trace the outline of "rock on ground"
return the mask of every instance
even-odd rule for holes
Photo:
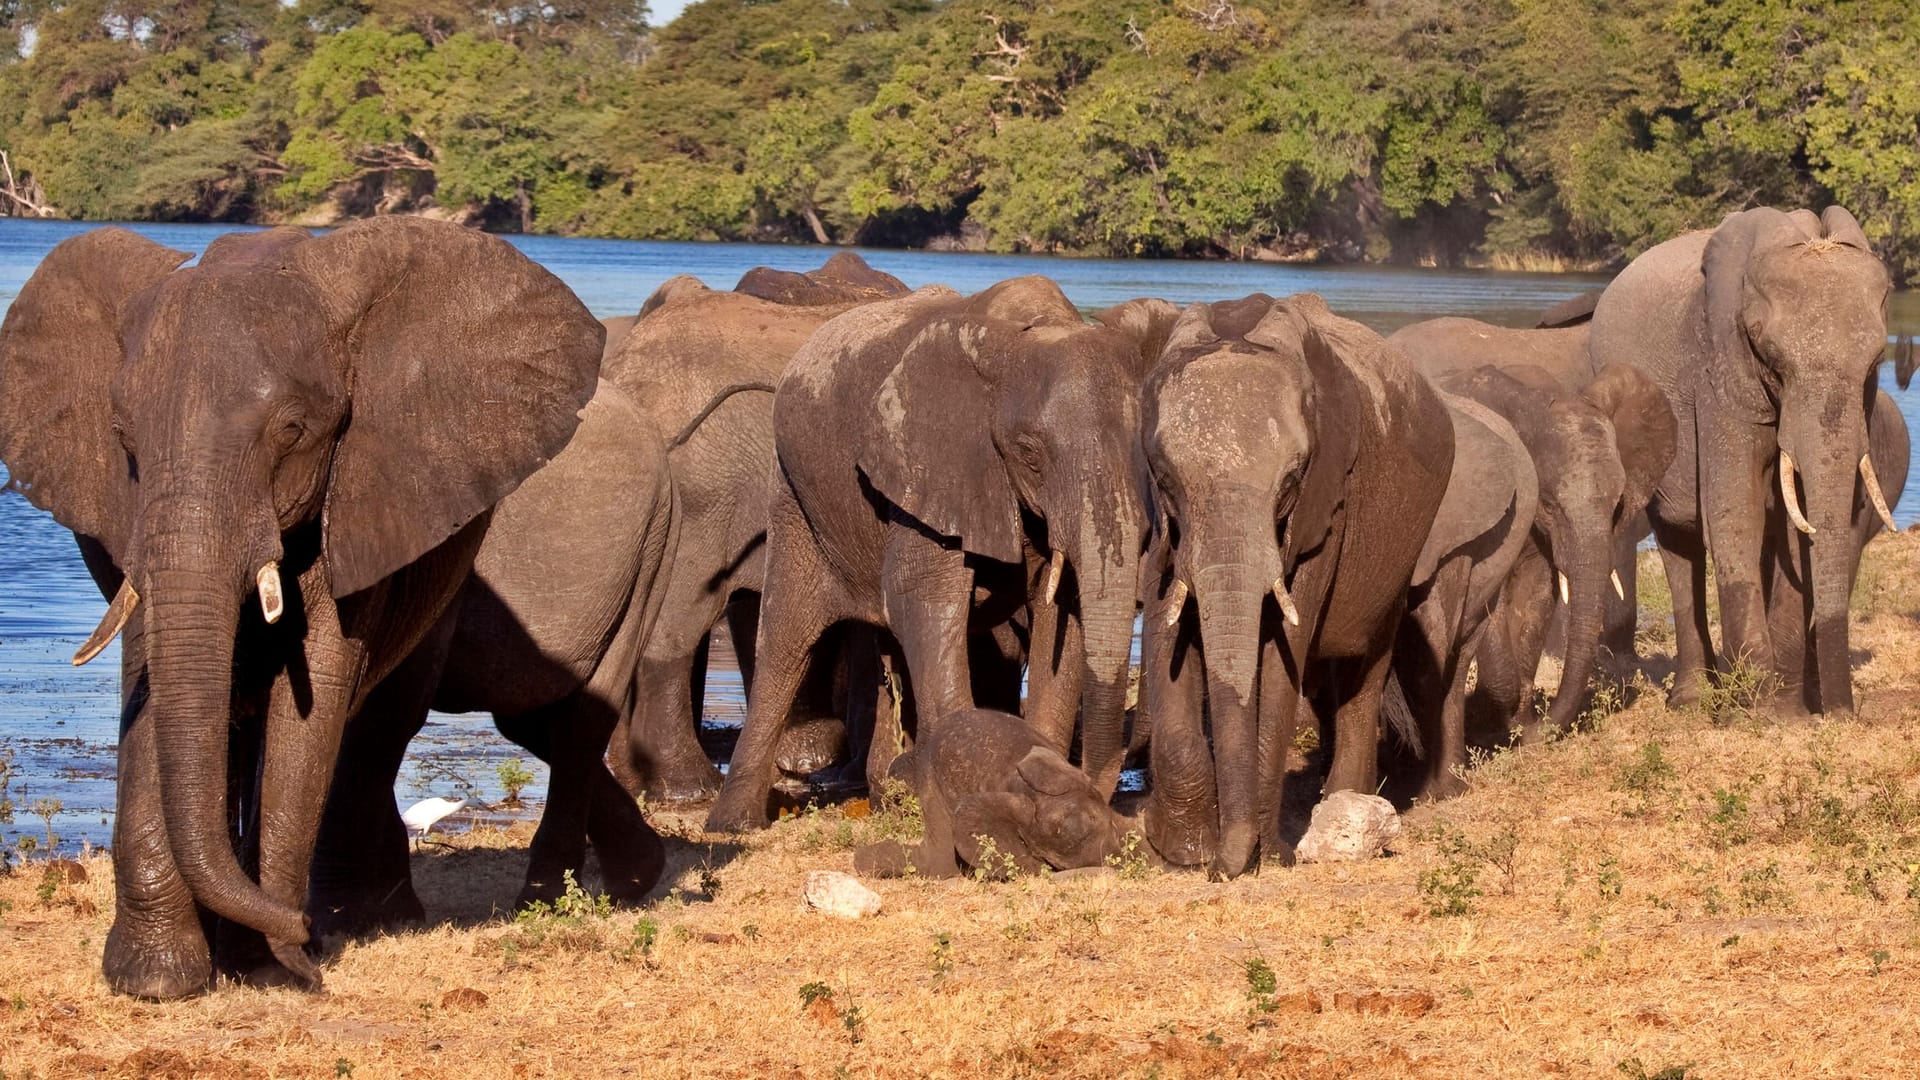
[[[1345,862],[1362,861],[1377,856],[1400,831],[1401,825],[1398,815],[1389,801],[1378,796],[1342,790],[1330,795],[1314,808],[1309,827],[1296,848],[1296,857],[1303,862]]]
[[[838,871],[810,871],[806,877],[804,895],[807,906],[811,909],[846,918],[855,919],[879,914],[882,899],[853,876]]]

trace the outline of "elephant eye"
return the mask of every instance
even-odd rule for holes
[[[289,419],[280,425],[274,434],[273,439],[275,447],[282,451],[290,450],[300,442],[306,431],[299,421]]]
[[[1013,439],[1015,453],[1023,465],[1031,471],[1040,472],[1043,456],[1043,449],[1038,438],[1029,434],[1020,434]]]

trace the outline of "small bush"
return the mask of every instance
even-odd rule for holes
[[[505,792],[503,803],[510,807],[518,807],[522,805],[521,793],[535,778],[522,759],[516,757],[507,759],[499,763],[496,769],[498,778]]]

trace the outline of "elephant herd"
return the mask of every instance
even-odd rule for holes
[[[1440,798],[1460,790],[1471,714],[1531,742],[1576,723],[1589,685],[1632,660],[1635,546],[1652,530],[1674,595],[1680,703],[1733,660],[1771,672],[1779,709],[1851,709],[1846,607],[1862,545],[1890,519],[1908,467],[1906,424],[1877,384],[1891,280],[1849,213],[1826,212],[1753,210],[1651,249],[1600,293],[1553,309],[1534,330],[1439,318],[1382,337],[1308,294],[1176,305],[1144,297],[1086,317],[1046,278],[1015,278],[975,294],[907,286],[846,253],[805,274],[756,269],[724,293],[685,276],[666,282],[632,318],[598,322],[562,283],[501,240],[440,222],[383,217],[315,237],[295,228],[222,236],[197,261],[122,229],[99,229],[60,243],[25,285],[0,328],[0,453],[19,491],[70,529],[110,608],[75,663],[123,635],[114,918],[103,967],[115,990],[162,999],[204,990],[217,970],[318,985],[317,938],[421,918],[393,781],[429,708],[481,712],[553,769],[521,901],[553,898],[592,844],[613,898],[638,902],[663,874],[663,846],[636,804],[712,799],[710,830],[763,826],[778,774],[832,765],[806,739],[845,730],[845,778],[906,784],[924,809],[925,840],[861,848],[855,865],[876,875],[1095,866],[1127,849],[1231,879],[1265,859],[1292,860],[1279,809],[1297,729],[1327,727],[1326,787]],[[723,779],[696,739],[710,632],[725,620],[750,687],[747,719]],[[1555,621],[1566,627],[1560,692],[1537,708],[1533,677]],[[1132,816],[1112,806],[1123,767],[1143,758],[1151,786]],[[1713,649],[1706,614],[1708,562],[1719,594],[1722,649]]]

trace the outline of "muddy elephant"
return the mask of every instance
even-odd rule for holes
[[[725,617],[745,684],[754,678],[759,598],[774,470],[772,385],[802,344],[827,320],[849,309],[891,279],[844,252],[808,278],[807,298],[834,302],[809,305],[782,303],[742,293],[710,290],[691,276],[671,279],[644,303],[642,315],[603,373],[640,405],[670,442],[669,462],[680,506],[681,541],[663,588],[662,613],[639,661],[633,708],[616,730],[610,757],[624,786],[654,803],[706,799],[719,789],[720,777],[697,738],[711,630]],[[848,635],[849,688],[878,684],[879,646],[870,634]],[[831,698],[833,671],[815,672],[808,698]]]
[[[1394,650],[1393,671],[1411,715],[1395,725],[1419,766],[1393,786],[1418,798],[1435,799],[1457,795],[1465,786],[1460,774],[1467,764],[1465,703],[1468,669],[1495,603],[1526,542],[1535,519],[1540,490],[1533,461],[1518,434],[1501,415],[1469,398],[1442,394],[1454,434],[1454,454],[1445,492],[1415,566],[1407,609]],[[1385,715],[1395,717],[1391,701]]]
[[[1863,480],[1871,497],[1882,494],[1868,451],[1867,415],[1872,403],[1870,378],[1884,353],[1890,276],[1850,213],[1834,205],[1821,213],[1760,208],[1729,215],[1717,228],[1669,240],[1639,257],[1606,288],[1593,312],[1590,349],[1595,364],[1630,363],[1647,373],[1670,399],[1677,421],[1677,453],[1648,510],[1674,596],[1677,646],[1674,700],[1694,700],[1712,654],[1705,609],[1707,563],[1714,565],[1725,656],[1786,680],[1799,678],[1778,660],[1768,623],[1776,606],[1810,626],[1819,699],[1808,703],[1783,690],[1779,705],[1822,712],[1852,710],[1848,647],[1848,610],[1854,554],[1850,528]],[[1769,589],[1768,545],[1798,568],[1781,592]]]
[[[834,254],[817,270],[797,272],[755,267],[746,272],[734,287],[734,292],[790,306],[829,306],[886,299],[906,294],[909,290],[898,278],[872,267],[856,254],[842,251]]]
[[[1506,726],[1518,728],[1527,742],[1540,738],[1542,725],[1532,703],[1533,680],[1557,600],[1567,608],[1561,687],[1546,718],[1548,726],[1569,730],[1584,707],[1588,685],[1598,666],[1603,623],[1610,603],[1633,602],[1614,566],[1623,549],[1629,558],[1640,536],[1639,518],[1675,453],[1675,422],[1663,394],[1646,374],[1626,365],[1610,365],[1573,393],[1542,369],[1521,364],[1464,371],[1440,378],[1437,385],[1486,405],[1514,426],[1538,473],[1540,498],[1529,541],[1502,593],[1491,627],[1479,651],[1479,692]]]
[[[1452,422],[1436,391],[1375,333],[1330,313],[1319,296],[1305,294],[1277,301],[1263,295],[1186,309],[1146,384],[1145,446],[1156,487],[1159,518],[1150,558],[1141,700],[1154,719],[1149,759],[1155,786],[1145,817],[1148,841],[1167,860],[1232,876],[1246,871],[1259,849],[1284,860],[1292,854],[1279,837],[1279,810],[1285,760],[1309,663],[1328,662],[1323,695],[1333,707],[1337,732],[1327,790],[1374,790],[1381,695],[1416,565],[1445,491],[1455,451]],[[1212,732],[1210,748],[1202,721],[1203,696]]]
[[[1131,833],[1139,857],[1152,857],[1139,839],[1137,821],[1115,811],[1092,777],[1074,766],[1022,717],[1001,711],[974,709],[955,713],[895,763],[895,770],[914,788],[926,826],[922,842],[913,846],[885,840],[855,851],[855,870],[873,876],[900,876],[909,872],[928,877],[950,877],[968,869],[987,876],[1097,867],[1126,854]]]
[[[593,390],[604,330],[560,281],[497,238],[418,218],[379,218],[312,239],[297,229],[221,238],[192,269],[175,269],[190,257],[119,229],[100,229],[60,243],[33,274],[0,327],[0,455],[29,499],[76,533],[111,607],[79,659],[93,655],[124,625],[123,705],[114,847],[117,899],[103,967],[115,990],[163,999],[206,988],[212,960],[201,911],[259,933],[285,968],[309,983],[319,974],[304,953],[308,868],[343,729],[368,692],[434,627],[466,578],[492,506],[568,441]]]
[[[617,902],[637,902],[656,884],[665,860],[661,841],[605,766],[607,742],[634,689],[632,674],[663,597],[659,584],[672,563],[677,518],[665,442],[640,407],[603,379],[567,446],[496,506],[471,577],[433,635],[375,690],[348,728],[315,855],[310,913],[317,931],[347,932],[417,921],[424,913],[411,885],[407,834],[392,793],[406,745],[421,728],[430,706],[449,713],[489,712],[505,734],[552,767],[519,904],[553,900],[563,893],[566,872],[581,878],[589,834],[599,859],[604,890]]]
[[[821,327],[789,364],[774,399],[778,479],[769,520],[758,665],[746,724],[708,827],[732,831],[764,825],[775,741],[814,642],[828,627],[849,620],[885,628],[898,640],[921,726],[975,706],[968,633],[1003,625],[1029,603],[1058,601],[1079,629],[1083,765],[1106,791],[1117,783],[1140,550],[1147,529],[1139,454],[1139,383],[1129,375],[1138,353],[1128,338],[1084,323],[1052,282],[1023,277],[966,298],[940,288],[851,310]]]
[[[1387,336],[1427,377],[1436,379],[1489,366],[1504,369],[1527,367],[1544,369],[1568,391],[1577,392],[1598,373],[1589,353],[1590,326],[1584,320],[1563,326],[1517,329],[1462,317],[1444,317],[1407,324]]]

